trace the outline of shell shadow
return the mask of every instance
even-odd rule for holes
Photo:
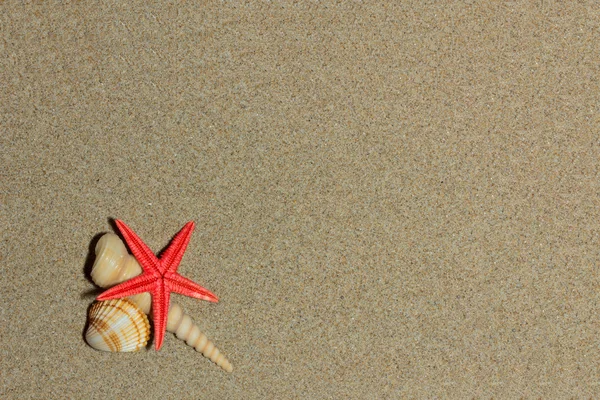
[[[88,254],[82,269],[82,271],[87,280],[94,285],[94,287],[86,290],[81,293],[80,296],[81,299],[87,299],[91,297],[94,297],[101,293],[104,289],[97,286],[93,281],[91,277],[91,271],[94,264],[95,258],[95,247],[99,240],[105,233],[99,233],[94,236],[90,243],[88,250]]]
[[[86,338],[85,336],[89,326],[89,318],[87,318],[88,315],[93,304],[93,303],[94,302],[90,303],[86,311],[86,322],[85,323],[82,331],[81,334],[82,339],[85,344],[89,346],[87,343]]]

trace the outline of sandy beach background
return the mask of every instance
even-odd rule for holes
[[[600,5],[596,2],[312,2],[129,2],[19,5],[12,1],[0,3],[0,398],[368,399],[419,398],[546,398],[589,397],[599,394],[600,222]],[[109,354],[92,350],[82,339],[87,309],[98,292],[87,274],[98,235],[113,230],[117,217],[132,227],[158,253],[189,219],[198,224],[178,271],[219,295],[218,305],[173,295],[229,359],[235,368],[229,375],[169,333],[159,353],[152,348],[131,354]]]

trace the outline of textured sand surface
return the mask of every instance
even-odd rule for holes
[[[0,4],[0,398],[161,398],[293,399],[588,397],[600,396],[600,277],[600,5],[596,2],[468,2],[434,5],[423,1],[387,2],[186,2],[179,4],[134,1],[98,4]],[[82,339],[87,310],[97,292],[88,277],[93,247],[101,232],[114,231],[113,218],[123,219],[158,253],[189,219],[198,224],[178,271],[219,295],[218,305],[173,295],[235,366],[229,375],[168,333],[161,351],[151,349],[132,354],[105,354],[89,348]]]

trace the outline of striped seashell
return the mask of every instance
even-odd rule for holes
[[[107,233],[99,239],[95,249],[96,257],[91,273],[92,281],[102,288],[108,288],[141,274],[142,270],[136,259],[127,250],[123,242],[116,234]],[[180,306],[171,302],[168,315],[167,330],[194,348],[226,371],[231,373],[233,368],[229,362],[223,355],[205,335],[201,333],[199,328]],[[149,314],[151,306],[151,297],[149,293],[142,293],[127,298],[140,307],[144,313]]]
[[[136,304],[127,299],[114,299],[112,300],[95,302],[90,309],[89,316],[89,325],[85,335],[86,341],[92,348],[103,351],[116,352],[127,352],[138,351],[147,344],[150,334],[150,328],[147,316]]]

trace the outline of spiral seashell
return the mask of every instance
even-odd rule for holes
[[[128,352],[137,351],[146,345],[150,336],[150,328],[147,316],[138,306],[128,299],[114,299],[112,300],[95,302],[90,309],[89,314],[89,325],[85,335],[86,341],[90,346],[97,350],[113,352]]]
[[[142,273],[142,269],[133,255],[129,254],[123,242],[116,234],[107,233],[99,239],[95,249],[96,257],[91,273],[92,280],[100,287],[109,288],[134,277]],[[168,315],[167,330],[201,353],[226,371],[232,372],[233,367],[224,356],[205,335],[201,332],[199,328],[180,306],[171,302]],[[127,298],[137,304],[146,315],[150,312],[151,304],[151,297],[149,293],[141,293]]]
[[[96,258],[91,271],[91,278],[97,285],[103,288],[109,288],[141,274],[142,270],[135,257],[128,253],[123,241],[116,234],[110,233],[105,233],[99,240],[95,248]],[[151,295],[147,292],[127,297],[142,309],[145,314],[149,314],[151,307]]]
[[[219,350],[200,330],[190,317],[184,313],[182,308],[176,304],[171,304],[168,315],[167,330],[174,333],[179,339],[183,340],[189,345],[226,371],[232,373],[233,367],[225,357]]]

